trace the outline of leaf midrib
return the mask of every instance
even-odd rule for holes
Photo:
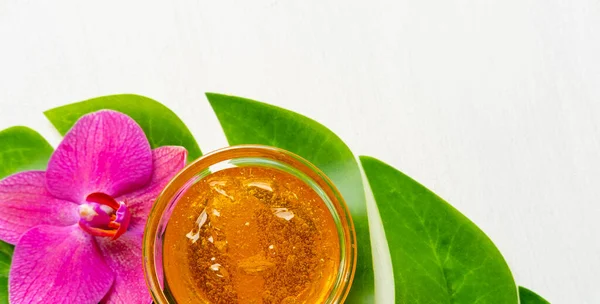
[[[427,237],[427,244],[429,248],[432,252],[435,258],[436,266],[441,270],[443,281],[444,279],[444,285],[443,285],[445,293],[448,297],[447,299],[449,304],[454,304],[454,301],[452,299],[454,293],[449,293],[452,289],[449,283],[445,269],[436,249],[438,247],[433,243],[433,239],[431,236],[428,228],[425,224],[423,217],[416,211],[414,204],[401,192],[389,186],[392,186],[388,184],[388,189],[391,189],[392,194],[397,193],[402,199],[408,205],[410,209],[419,221],[418,222],[425,232]],[[400,213],[395,208],[393,205],[392,207],[396,213]]]

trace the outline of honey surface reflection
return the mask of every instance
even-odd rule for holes
[[[180,303],[322,303],[330,291],[336,278],[340,259],[340,245],[335,223],[325,203],[310,186],[291,174],[271,168],[250,166],[224,169],[205,177],[186,191],[174,209],[164,235],[163,260],[166,280],[173,297]]]

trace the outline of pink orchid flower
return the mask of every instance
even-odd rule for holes
[[[28,171],[15,174],[0,181],[0,240],[16,245],[9,277],[9,294],[11,303],[149,303],[151,299],[146,287],[142,266],[142,238],[146,219],[157,196],[172,177],[184,167],[187,153],[183,147],[162,147],[152,150],[140,126],[128,116],[114,111],[104,110],[83,116],[66,135],[50,159],[47,171]]]

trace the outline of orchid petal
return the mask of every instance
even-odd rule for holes
[[[132,215],[131,220],[130,227],[142,225],[143,227],[154,202],[166,185],[178,172],[184,168],[187,155],[185,148],[176,146],[164,146],[153,150],[153,174],[150,183],[144,188],[132,193],[129,193],[116,200],[126,202]]]
[[[111,240],[107,238],[101,238],[97,239],[100,249],[104,254],[107,265],[112,269],[115,275],[114,282],[110,290],[102,300],[101,303],[151,303],[151,298],[145,282],[142,264],[142,244],[143,232],[140,230],[129,230],[117,240]]]
[[[140,126],[131,118],[115,111],[103,110],[83,116],[66,135],[50,159],[46,176],[48,191],[58,198],[69,200],[78,203],[83,203],[87,195],[96,192],[104,193],[114,197],[145,186],[151,178],[152,172],[152,156],[150,146]]]
[[[27,171],[12,175],[0,181],[0,230],[0,239],[11,244],[16,244],[23,233],[35,226],[43,224],[57,226],[68,226],[76,223],[79,218],[77,211],[77,205],[71,202],[54,198],[45,188],[46,181],[44,171]]]
[[[59,227],[40,225],[29,230],[22,236],[15,249],[9,280],[10,303],[98,303],[108,292],[114,280],[114,274],[104,261],[93,238],[77,226]]]

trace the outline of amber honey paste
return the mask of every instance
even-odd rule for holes
[[[173,298],[179,303],[266,303],[323,303],[333,286],[340,264],[340,244],[335,222],[326,204],[310,186],[291,174],[268,167],[249,166],[228,168],[209,175],[198,182],[185,192],[175,207],[165,231],[163,253],[163,262],[166,281]]]

